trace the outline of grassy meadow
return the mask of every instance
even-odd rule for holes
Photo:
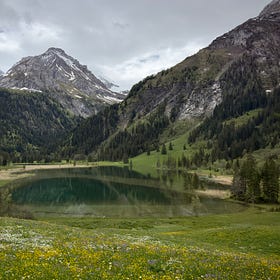
[[[198,217],[163,219],[141,218],[135,219],[55,218],[43,221],[20,220],[9,218],[0,218],[0,235],[1,241],[0,260],[0,279],[171,279],[280,279],[280,243],[279,239],[280,229],[279,213],[267,212],[252,208],[245,214],[222,215]]]

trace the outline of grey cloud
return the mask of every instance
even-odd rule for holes
[[[155,61],[159,59],[160,57],[160,55],[152,55],[148,56],[148,57],[143,59],[139,59],[139,62],[142,63],[146,63],[148,61]]]
[[[129,24],[125,23],[118,22],[114,22],[113,25],[118,28],[123,29],[123,30],[128,28],[129,26]]]

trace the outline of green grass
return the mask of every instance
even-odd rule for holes
[[[262,212],[252,209],[244,214],[222,215],[198,217],[164,219],[140,218],[136,219],[68,218],[54,218],[47,221],[32,221],[7,218],[0,218],[0,235],[1,239],[0,262],[0,279],[272,279],[279,279],[280,267],[280,245],[279,241],[280,227],[280,213]]]
[[[120,219],[105,218],[107,219],[82,218],[50,218],[49,221],[54,223],[106,232],[106,234],[113,233],[129,234],[135,237],[143,235],[147,235],[151,237],[170,244],[182,245],[201,246],[210,250],[220,249],[237,253],[241,251],[245,253],[252,253],[262,255],[279,255],[280,251],[280,241],[278,237],[280,233],[280,213],[276,212],[263,212],[259,209],[251,208],[245,212],[234,214],[205,216],[197,217],[156,219],[150,218],[126,219],[118,218]]]
[[[0,188],[4,186],[10,182],[10,180],[0,180]]]
[[[254,117],[258,117],[256,116],[264,109],[262,109],[258,108],[260,109],[255,109],[245,113],[245,114],[236,118],[233,118],[224,122],[226,124],[228,124],[232,122],[233,120],[235,123],[235,124],[237,127],[240,126],[247,124],[248,121]]]
[[[195,152],[199,151],[199,147],[205,146],[205,142],[201,141],[195,144],[190,146],[187,142],[189,132],[186,132],[179,136],[178,136],[171,140],[171,139],[167,140],[167,136],[165,136],[165,140],[166,140],[165,144],[167,149],[167,154],[162,156],[161,152],[161,148],[159,152],[151,151],[149,156],[146,152],[131,159],[133,163],[133,168],[134,170],[144,174],[156,175],[157,171],[156,168],[158,160],[162,164],[164,160],[167,160],[169,156],[177,160],[179,158],[184,154],[187,157],[191,157]],[[170,141],[172,143],[173,151],[168,149]],[[186,149],[183,149],[184,145]]]
[[[280,149],[279,147],[271,148],[268,147],[264,149],[260,149],[252,153],[252,154],[256,160],[259,166],[262,166],[264,164],[265,160],[271,156],[275,156],[277,157],[276,161],[280,164]]]
[[[189,133],[193,127],[197,126],[199,124],[198,120],[193,122],[179,122],[169,127],[160,137],[161,143],[165,143],[167,150],[167,155],[162,155],[161,152],[151,151],[149,157],[146,152],[132,158],[133,166],[134,170],[144,174],[149,174],[153,176],[157,176],[157,169],[156,171],[157,162],[160,162],[160,164],[170,156],[175,159],[181,158],[182,154],[190,158],[202,147],[207,152],[206,145],[206,141],[198,141],[190,146],[188,143],[188,139]],[[232,175],[234,170],[226,170],[226,160],[218,160],[211,165],[211,170],[204,166],[196,170],[197,173],[203,175]],[[259,166],[262,166],[266,158],[272,155],[278,156],[278,162],[280,165],[280,149],[279,145],[273,148],[266,147],[268,148],[258,150],[252,153],[256,160]],[[252,118],[257,116],[263,109],[255,109],[239,117],[228,120],[224,123],[228,124],[234,120],[236,126],[240,126],[245,124]],[[174,147],[172,151],[168,150],[168,148],[170,141]],[[185,144],[185,151],[183,148]]]

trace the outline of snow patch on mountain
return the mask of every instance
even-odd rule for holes
[[[80,64],[79,61],[66,54],[64,50],[57,48],[50,48],[41,55],[27,57],[22,59],[11,68],[4,76],[0,76],[0,87],[4,87],[18,89],[26,89],[41,92],[45,92],[60,102],[63,107],[76,115],[87,117],[97,112],[105,106],[120,102],[125,98],[125,95],[113,92],[106,83],[97,78],[92,72],[88,70],[87,66]]]

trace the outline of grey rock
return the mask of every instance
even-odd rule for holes
[[[280,15],[280,0],[272,1],[256,18],[250,19],[227,33],[214,40],[210,45],[193,56],[187,58],[177,65],[143,81],[137,87],[137,92],[130,93],[126,103],[130,104],[127,109],[137,112],[135,119],[141,118],[157,108],[163,102],[167,103],[166,115],[169,115],[173,109],[177,112],[177,119],[181,119],[202,118],[211,115],[215,107],[222,102],[225,93],[226,84],[232,83],[226,77],[228,73],[234,71],[234,64],[244,65],[245,60],[255,68],[250,69],[262,83],[263,88],[268,92],[272,92],[274,88],[280,85]],[[123,119],[131,113],[127,112]],[[241,66],[240,71],[244,71]]]
[[[280,0],[273,0],[263,9],[259,16],[259,18],[272,18],[277,15],[279,16],[280,10]]]
[[[106,85],[87,69],[87,66],[82,65],[75,59],[65,53],[62,49],[56,48],[49,48],[46,52],[40,55],[25,57],[13,66],[7,73],[0,77],[0,86],[3,87],[41,92],[45,92],[58,101],[63,107],[71,112],[75,115],[79,115],[83,117],[87,117],[98,112],[104,106],[120,102],[124,99],[123,95],[114,92],[107,88]]]

